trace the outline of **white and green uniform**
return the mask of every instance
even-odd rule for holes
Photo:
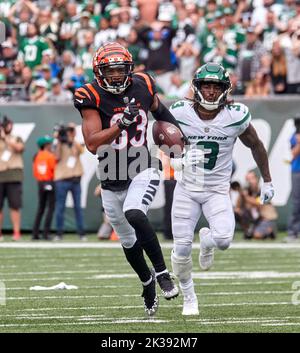
[[[191,102],[182,100],[175,103],[171,106],[170,110],[190,142],[192,148],[199,148],[204,150],[205,155],[205,159],[202,165],[193,166],[175,174],[178,180],[187,190],[194,191],[210,191],[225,194],[229,193],[230,179],[232,171],[232,154],[235,141],[238,136],[243,133],[250,123],[251,117],[248,107],[241,103],[237,103],[225,106],[213,120],[201,120],[195,111]]]
[[[210,249],[217,248],[223,251],[229,247],[233,238],[235,226],[235,221],[232,204],[229,194],[229,185],[232,168],[232,150],[237,137],[246,129],[250,122],[251,117],[247,107],[240,103],[226,106],[212,121],[202,121],[195,111],[191,102],[185,101],[178,101],[169,109],[178,122],[193,148],[203,148],[205,153],[204,163],[183,169],[181,178],[175,173],[177,183],[174,192],[172,210],[172,231],[174,239],[174,246],[171,258],[173,271],[179,279],[180,286],[185,295],[195,296],[191,273],[192,269],[192,247],[196,226],[203,212],[209,226],[205,239],[205,247]]]

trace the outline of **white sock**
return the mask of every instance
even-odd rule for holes
[[[181,281],[179,284],[184,297],[187,297],[196,298],[196,296],[194,288],[194,284],[192,279],[191,277],[188,281],[183,283]]]

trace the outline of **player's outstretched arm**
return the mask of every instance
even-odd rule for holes
[[[243,144],[251,149],[252,154],[255,161],[261,173],[264,183],[261,190],[261,202],[262,204],[270,202],[274,195],[274,190],[273,186],[271,182],[271,177],[269,168],[268,157],[266,150],[262,142],[259,138],[254,127],[250,124],[247,128],[239,137]]]
[[[102,123],[99,114],[96,110],[92,109],[82,109],[81,114],[83,119],[82,122],[82,131],[85,143],[87,148],[91,153],[96,154],[97,150],[100,146],[111,144],[120,134],[122,131],[116,123],[111,127],[107,129],[102,130]]]

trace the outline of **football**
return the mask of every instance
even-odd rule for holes
[[[172,124],[168,122],[162,121],[155,121],[153,125],[152,131],[154,143],[159,146],[160,149],[168,156],[172,158],[181,157],[183,150],[184,146],[183,135],[181,131],[177,127]]]

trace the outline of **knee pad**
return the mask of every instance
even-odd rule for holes
[[[171,256],[171,260],[173,272],[179,280],[181,282],[186,282],[191,278],[192,266],[192,258],[191,256],[187,257],[176,256],[172,250]]]
[[[232,236],[225,236],[227,237],[217,238],[213,238],[216,244],[218,249],[220,250],[224,250],[228,249],[230,245],[232,240]]]

